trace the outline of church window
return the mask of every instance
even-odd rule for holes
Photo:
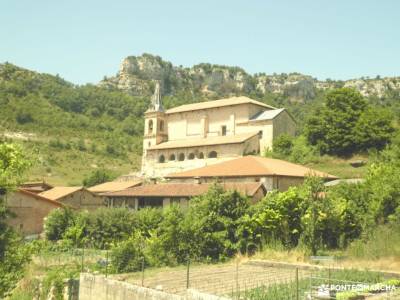
[[[171,161],[175,161],[176,159],[175,154],[171,154],[169,157],[170,162]]]
[[[191,160],[195,158],[195,157],[194,153],[191,153],[188,155],[188,159]]]
[[[227,129],[226,125],[222,125],[224,126],[221,126],[221,134],[222,136],[226,136],[227,130]]]
[[[152,134],[153,130],[153,120],[149,120],[148,125],[148,134]]]
[[[204,159],[204,155],[203,152],[199,152],[201,153],[198,153],[198,158],[200,159]]]
[[[160,120],[160,122],[159,126],[160,132],[163,132],[164,130],[164,121],[162,120]]]
[[[217,152],[215,151],[211,151],[210,153],[209,151],[208,158],[217,158]]]
[[[160,163],[164,163],[165,161],[165,156],[164,155],[160,155],[158,161]]]
[[[184,153],[180,153],[178,157],[179,162],[180,161],[182,161],[186,158],[185,157]]]

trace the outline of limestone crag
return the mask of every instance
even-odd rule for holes
[[[219,96],[253,92],[261,94],[271,93],[283,95],[292,101],[306,101],[314,98],[318,90],[324,90],[339,87],[352,87],[357,89],[365,96],[372,96],[383,97],[387,92],[395,90],[400,91],[400,77],[390,77],[382,78],[378,76],[374,79],[362,78],[343,81],[326,80],[322,81],[311,76],[298,73],[268,75],[263,73],[251,75],[238,67],[223,66],[203,63],[187,68],[180,66],[175,66],[158,56],[144,54],[140,56],[129,56],[122,61],[118,74],[114,77],[104,79],[98,84],[120,89],[134,95],[150,95],[153,89],[154,80],[160,81],[163,95],[175,95],[180,92],[188,92],[208,96]]]

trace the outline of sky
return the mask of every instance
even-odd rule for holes
[[[161,56],[165,60],[187,67],[204,62],[241,67],[251,74],[261,72],[269,74],[296,72],[311,75],[322,80],[327,78],[344,80],[364,76],[400,76],[400,1],[396,0],[274,0],[157,0],[107,0],[0,0],[0,63],[7,61],[22,67],[41,72],[56,74],[74,83],[81,84],[98,82],[105,76],[115,76],[123,57],[148,53]]]

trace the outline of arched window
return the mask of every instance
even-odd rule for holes
[[[217,152],[215,151],[211,151],[210,153],[209,151],[208,158],[217,158]]]
[[[175,161],[176,159],[175,154],[171,154],[169,157],[170,162],[171,161]]]
[[[164,130],[164,121],[162,120],[160,120],[159,126],[160,132],[163,132]]]
[[[153,130],[153,120],[149,120],[148,125],[148,134],[152,134]]]
[[[179,162],[180,161],[182,161],[186,158],[185,157],[184,153],[180,153],[178,157]]]
[[[203,152],[199,152],[201,153],[197,153],[199,154],[197,155],[199,159],[204,159],[204,155]]]
[[[194,153],[190,153],[188,156],[189,161],[190,160],[193,160],[195,157]]]
[[[160,163],[164,163],[165,161],[165,156],[164,155],[160,155],[158,161]]]

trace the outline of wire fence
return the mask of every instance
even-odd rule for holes
[[[383,299],[400,299],[400,281],[389,283],[388,280],[394,278],[382,273],[339,268],[305,268],[287,264],[265,263],[258,261],[236,259],[228,263],[214,264],[202,264],[189,260],[183,265],[172,268],[147,268],[143,260],[140,271],[126,274],[110,274],[110,260],[108,251],[88,249],[73,249],[63,252],[46,252],[35,258],[37,263],[47,267],[74,264],[83,272],[96,272],[137,285],[164,291],[172,294],[185,295],[188,288],[197,290],[204,293],[234,299],[259,300],[263,299],[284,300],[333,299],[352,299],[351,296],[381,295]]]

